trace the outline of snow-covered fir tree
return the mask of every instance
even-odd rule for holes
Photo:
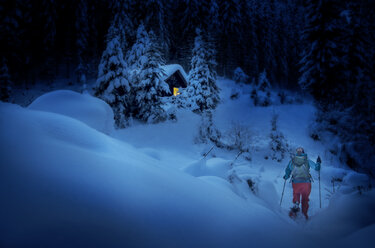
[[[10,99],[13,82],[11,81],[11,77],[10,77],[7,65],[6,60],[3,56],[1,61],[0,68],[0,101],[8,102]]]
[[[237,67],[234,71],[233,75],[233,79],[236,83],[240,84],[244,84],[248,83],[249,77],[240,67]]]
[[[214,31],[212,32],[216,32],[221,26],[221,24],[219,18],[219,6],[217,0],[211,0],[209,4],[209,10],[208,19],[209,17],[208,29]]]
[[[271,121],[271,130],[270,137],[271,139],[270,144],[271,154],[270,156],[272,160],[276,160],[277,162],[281,162],[290,151],[289,145],[288,144],[282,132],[278,130],[277,122],[278,118],[278,115],[274,114]]]
[[[126,70],[126,65],[120,43],[120,39],[117,28],[113,22],[108,31],[106,48],[102,55],[101,61],[98,70],[97,86],[95,95],[107,102],[112,108],[114,112],[115,121],[117,128],[123,128],[127,126],[130,115],[129,109],[130,87],[127,77]]]
[[[255,106],[269,106],[271,103],[271,93],[270,91],[271,85],[267,77],[267,73],[265,69],[263,72],[259,74],[258,78],[257,83],[253,89],[250,96],[253,100]]]
[[[191,69],[189,73],[189,84],[187,88],[187,92],[191,106],[192,110],[195,111],[202,112],[209,109],[215,109],[220,99],[219,96],[219,89],[216,83],[216,73],[215,69],[216,63],[214,57],[214,49],[212,49],[203,35],[201,29],[196,30],[197,35],[195,39],[193,51],[192,52]]]
[[[137,44],[147,45],[145,47],[141,47],[143,54],[139,53],[140,56],[136,62],[140,71],[137,74],[137,82],[133,82],[133,85],[135,93],[135,99],[134,104],[136,117],[141,120],[150,123],[155,123],[166,120],[167,116],[166,112],[162,107],[162,103],[160,97],[170,93],[169,86],[163,79],[165,73],[161,66],[164,65],[164,61],[161,55],[160,49],[157,44],[155,35],[152,31],[148,34],[147,31],[142,31],[144,36],[139,36],[140,39],[146,38],[142,41],[137,40]]]
[[[221,137],[221,133],[220,132],[216,127],[213,122],[213,119],[212,112],[209,110],[203,113],[201,117],[201,123],[200,123],[198,136],[195,138],[195,142],[198,143],[206,143],[211,142],[218,146],[221,146],[221,140],[220,142]]]
[[[138,80],[139,82],[138,75],[140,71],[139,69],[141,65],[144,61],[141,60],[141,57],[145,54],[147,49],[150,44],[150,38],[143,24],[140,24],[137,30],[136,39],[136,41],[126,55],[126,60],[129,71],[129,80],[135,84]]]

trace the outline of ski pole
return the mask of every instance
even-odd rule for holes
[[[319,185],[319,193],[320,207],[321,209],[321,187],[320,180],[321,182],[320,177],[320,169],[318,173]]]
[[[281,198],[280,203],[280,207],[281,205],[284,193],[286,183],[286,179],[284,179],[284,184]]]
[[[238,157],[244,152],[240,151],[232,162],[231,161],[230,167],[232,168],[235,162],[238,158]]]
[[[213,150],[214,146],[212,146],[208,152],[204,154],[203,158],[202,159],[206,158],[209,153]]]

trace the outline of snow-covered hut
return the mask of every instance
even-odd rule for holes
[[[169,87],[171,94],[169,95],[172,95],[174,91],[174,88],[179,88],[177,89],[186,88],[188,84],[188,79],[187,75],[181,65],[175,64],[169,64],[171,65],[166,65],[162,66],[163,71],[164,69],[165,75],[163,79],[169,86]]]

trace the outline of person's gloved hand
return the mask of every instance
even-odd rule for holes
[[[321,165],[321,161],[322,163],[320,156],[318,156],[317,160],[317,164],[315,169],[318,171],[320,171]]]
[[[320,156],[318,156],[317,161],[318,164],[322,164],[320,163],[322,162]]]
[[[289,177],[290,176],[284,175],[283,178],[285,180],[287,180]]]

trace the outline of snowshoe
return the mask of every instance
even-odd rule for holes
[[[289,215],[292,219],[295,219],[296,218],[298,213],[300,209],[298,205],[299,204],[295,204],[290,210]]]

